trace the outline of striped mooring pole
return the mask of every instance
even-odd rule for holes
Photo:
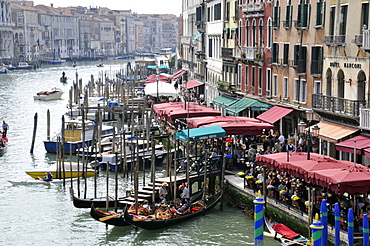
[[[313,242],[312,246],[321,246],[322,244],[322,231],[324,227],[320,221],[319,219],[319,215],[317,213],[315,216],[315,222],[314,222],[310,225],[312,238]]]
[[[255,246],[259,246],[263,245],[263,241],[264,237],[263,233],[264,231],[264,206],[265,202],[262,196],[260,191],[258,191],[258,194],[256,198],[253,202],[254,202],[254,244]]]

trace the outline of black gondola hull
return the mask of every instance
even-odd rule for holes
[[[102,222],[106,224],[117,226],[128,226],[129,224],[124,220],[123,215],[120,215],[116,217],[111,218],[107,220],[102,221],[99,219],[104,218],[114,215],[115,214],[105,214],[105,213],[95,209],[94,205],[92,205],[91,208],[90,213],[91,217],[100,222]]]

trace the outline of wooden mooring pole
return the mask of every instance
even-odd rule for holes
[[[31,146],[30,153],[33,153],[35,140],[37,127],[37,117],[38,119],[37,113],[35,113],[34,120],[34,126],[33,133],[32,142]]]

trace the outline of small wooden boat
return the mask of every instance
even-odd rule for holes
[[[70,192],[71,198],[73,202],[73,205],[77,208],[91,208],[92,204],[93,205],[96,207],[106,207],[106,201],[107,201],[106,197],[88,198],[84,198],[86,199],[76,197],[72,188],[71,187]],[[113,197],[109,197],[108,203],[108,207],[114,207],[115,205],[115,200]],[[120,197],[122,198],[118,198],[118,202],[121,201],[122,201],[126,198],[124,197]]]
[[[118,226],[125,226],[130,225],[125,221],[123,217],[123,213],[114,213],[104,212],[100,210],[95,209],[94,205],[92,205],[91,208],[90,213],[91,217],[98,221],[111,225]]]
[[[295,232],[286,226],[280,223],[275,222],[269,218],[265,217],[265,223],[267,228],[269,232],[264,232],[264,235],[267,236],[272,237],[279,241],[283,246],[293,246],[306,245],[309,241],[309,239],[304,237],[301,235]]]
[[[95,66],[100,67],[104,67],[104,65],[102,64],[98,64]]]
[[[38,169],[29,170],[25,171],[28,175],[35,179],[41,177],[45,176],[45,172],[50,172],[53,176],[54,179],[57,179],[65,177],[66,178],[74,178],[86,176],[86,177],[90,177],[94,176],[96,171],[92,169],[88,169],[83,172],[83,167],[80,163],[80,167],[78,169],[76,164],[72,164],[72,172],[70,169],[70,165],[66,163],[65,168],[65,172],[63,176],[63,171],[64,170],[59,170],[55,167],[42,168]]]
[[[56,88],[52,88],[51,90],[47,91],[42,91],[38,92],[36,96],[34,96],[34,100],[48,101],[51,100],[57,100],[61,99],[62,96],[64,92],[60,89]]]
[[[60,82],[65,83],[66,83],[68,78],[66,77],[60,77]]]
[[[205,213],[215,207],[220,200],[223,192],[219,192],[214,195],[207,198],[203,206],[198,210],[193,210],[193,207],[190,213],[183,214],[170,217],[172,218],[165,219],[165,217],[155,216],[143,216],[135,217],[131,216],[126,208],[124,213],[124,217],[125,221],[134,226],[144,229],[153,230],[162,228],[167,227],[178,224],[196,217],[201,215]],[[169,213],[171,210],[164,212],[161,213]]]

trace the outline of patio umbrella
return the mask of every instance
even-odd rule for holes
[[[158,82],[154,82],[146,85],[144,91],[145,89],[145,94],[148,95],[155,97],[160,96],[170,96],[175,97],[177,96],[177,92],[173,85],[165,82],[160,81]]]

